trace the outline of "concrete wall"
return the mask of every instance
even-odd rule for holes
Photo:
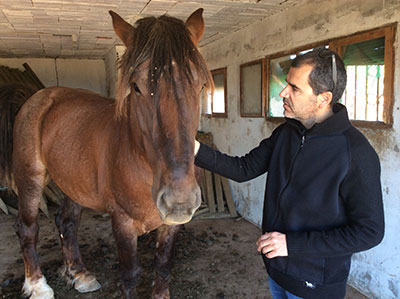
[[[339,0],[333,1],[311,0],[304,4],[247,27],[223,39],[200,48],[211,70],[227,66],[228,119],[207,118],[203,117],[201,123],[201,129],[213,133],[215,143],[219,149],[233,155],[243,155],[258,144],[263,138],[268,137],[277,125],[266,121],[262,118],[241,118],[239,107],[240,85],[239,68],[240,64],[264,57],[267,55],[328,39],[370,29],[400,20],[400,1],[376,0]],[[361,129],[380,155],[382,170],[382,183],[386,221],[386,231],[384,241],[374,249],[354,255],[350,283],[369,297],[383,299],[400,298],[400,238],[398,238],[398,229],[400,225],[400,120],[400,71],[399,64],[400,54],[398,42],[399,30],[398,28],[395,45],[394,111],[393,115],[394,123],[393,128],[376,130]],[[258,225],[261,225],[261,218],[265,179],[265,175],[250,182],[240,184],[232,182],[234,198],[239,211],[247,219]]]
[[[108,97],[106,82],[105,61],[100,59],[95,60],[89,59],[63,59],[29,58],[0,58],[0,65],[3,65],[24,70],[23,64],[27,62],[41,81],[46,87],[55,86],[62,86],[88,89]]]
[[[109,52],[106,57],[105,60],[106,82],[107,92],[109,96],[114,98],[115,97],[115,93],[117,77],[117,54],[116,49],[114,46]]]
[[[111,49],[107,55],[105,59],[106,80],[106,84],[108,92],[108,95],[113,98],[115,98],[116,88],[117,88],[118,70],[119,66],[118,63],[125,51],[126,47],[122,45],[117,45]]]

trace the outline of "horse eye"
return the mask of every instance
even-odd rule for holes
[[[132,85],[134,90],[135,90],[135,91],[137,95],[142,95],[142,94],[139,88],[136,83],[135,81]]]

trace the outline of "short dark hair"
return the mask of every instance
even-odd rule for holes
[[[341,58],[337,53],[329,49],[322,47],[320,47],[301,55],[299,55],[292,61],[291,67],[296,68],[305,65],[311,65],[313,68],[309,76],[308,82],[312,88],[315,95],[317,95],[323,92],[328,91],[332,92],[332,98],[331,105],[337,102],[341,97],[346,87],[347,80],[347,76],[343,60]],[[336,74],[334,74],[335,70],[334,63],[336,66]]]

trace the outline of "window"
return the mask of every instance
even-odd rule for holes
[[[279,96],[279,92],[286,86],[285,79],[292,61],[299,53],[303,53],[313,48],[324,45],[336,51],[343,59],[346,67],[348,79],[346,89],[340,102],[346,105],[350,118],[357,126],[378,127],[387,127],[393,124],[392,114],[393,110],[393,47],[395,28],[395,23],[387,26],[351,35],[343,38],[339,38],[322,43],[267,57],[267,84],[266,117],[270,119],[280,119],[283,115],[282,100]]]
[[[203,114],[210,116],[217,117],[227,117],[227,87],[226,78],[227,68],[222,68],[211,71],[212,76],[214,83],[214,91],[213,95],[209,90],[206,95],[204,91],[201,96]]]
[[[264,86],[265,82],[264,77],[264,60],[262,59],[243,64],[240,67],[240,113],[241,117],[264,117],[264,112],[265,95]]]
[[[388,125],[392,125],[393,97],[393,46],[395,26],[391,25],[384,27],[368,31],[332,41],[331,45],[339,54],[343,59],[346,66],[348,79],[346,89],[342,98],[341,102],[346,105],[349,113],[349,117],[358,125],[363,126],[374,122],[377,126]]]
[[[286,77],[289,71],[290,66],[292,61],[296,56],[296,54],[289,55],[283,55],[279,57],[273,58],[275,57],[266,58],[269,63],[268,78],[268,90],[267,113],[266,111],[267,118],[283,117],[283,104],[282,99],[279,95],[281,91],[286,85]]]

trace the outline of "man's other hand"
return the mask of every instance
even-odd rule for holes
[[[266,233],[261,236],[256,242],[258,251],[263,253],[267,258],[272,258],[280,256],[288,256],[287,246],[286,239],[286,235],[278,232],[273,232],[269,233]]]

